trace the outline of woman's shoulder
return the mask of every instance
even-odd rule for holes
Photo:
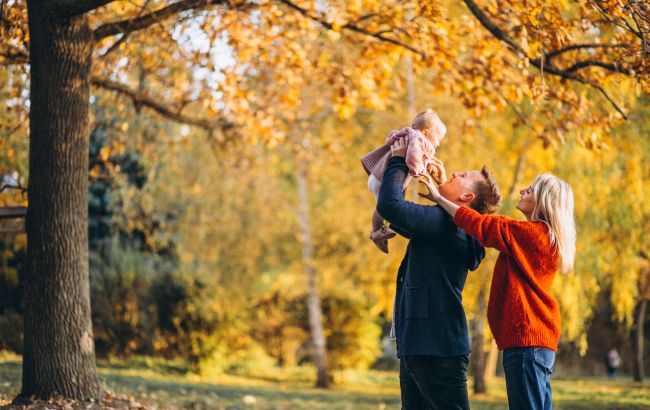
[[[543,221],[514,220],[514,221],[510,226],[510,231],[513,236],[515,236],[533,246],[542,252],[551,248],[550,233],[548,225]]]
[[[510,217],[505,217],[511,225],[514,228],[518,229],[522,231],[533,233],[533,234],[548,233],[548,225],[543,221],[535,220],[537,221],[532,221],[524,219],[518,219]]]

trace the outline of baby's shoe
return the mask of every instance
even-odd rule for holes
[[[396,236],[395,232],[391,231],[384,226],[383,226],[370,233],[370,237],[369,237],[378,248],[384,253],[388,253],[388,239],[392,238]]]

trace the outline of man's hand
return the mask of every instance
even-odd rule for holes
[[[438,190],[435,182],[432,176],[427,174],[425,174],[416,178],[426,186],[429,192],[426,194],[418,193],[418,195],[424,198],[428,199],[433,202],[438,202],[441,196]]]
[[[405,157],[408,145],[408,139],[403,137],[398,140],[390,146],[391,151],[391,155],[394,157]]]
[[[430,160],[427,166],[427,170],[437,184],[439,185],[447,182],[446,172],[442,161],[435,157]]]

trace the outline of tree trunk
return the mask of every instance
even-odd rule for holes
[[[64,19],[55,17],[45,1],[28,0],[31,80],[30,87],[30,144],[28,197],[29,203],[26,224],[28,243],[25,295],[23,377],[21,396],[47,398],[56,394],[75,399],[99,398],[102,392],[97,379],[91,319],[88,266],[88,200],[89,79],[93,46],[93,35],[85,16]]]
[[[496,372],[499,353],[498,348],[494,339],[492,338],[489,352],[487,356],[485,368],[485,376],[486,380],[491,380],[496,376]]]
[[[314,264],[313,256],[314,252],[311,237],[311,232],[309,214],[307,180],[307,173],[305,160],[299,158],[297,182],[299,197],[299,212],[301,233],[303,245],[302,249],[304,269],[307,277],[308,285],[308,303],[309,321],[312,338],[313,348],[313,358],[317,371],[316,387],[326,388],[329,384],[329,380],[326,362],[326,343],[323,326],[321,303],[317,282],[316,271]]]
[[[644,381],[644,330],[647,304],[648,300],[646,299],[642,299],[639,304],[637,310],[635,332],[634,351],[635,355],[634,362],[634,380],[640,382]]]
[[[485,381],[485,370],[486,356],[484,346],[485,317],[486,311],[486,295],[487,291],[486,286],[482,286],[478,295],[476,313],[472,322],[472,352],[471,356],[472,364],[472,375],[474,380],[473,393],[484,393],[487,391]]]
[[[408,121],[412,121],[416,114],[415,101],[415,84],[413,62],[411,55],[407,54],[405,57],[406,73],[406,101]],[[420,198],[418,195],[418,184],[413,181],[410,184],[410,200],[414,202],[418,202]],[[408,123],[409,127],[412,124]]]

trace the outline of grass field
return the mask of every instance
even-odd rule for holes
[[[350,372],[337,374],[338,383],[332,389],[320,390],[312,388],[311,373],[310,369],[300,369],[289,372],[279,370],[261,373],[249,372],[246,376],[236,375],[219,375],[208,379],[182,373],[178,367],[142,360],[129,363],[99,363],[100,379],[108,390],[117,394],[127,394],[155,408],[170,408],[242,410],[356,410],[399,409],[400,402],[397,373],[372,371],[360,374]],[[650,409],[650,383],[640,384],[624,379],[613,381],[598,379],[575,379],[571,380],[553,380],[555,410],[601,410]],[[20,387],[21,364],[18,356],[0,355],[0,405],[8,403],[17,393]],[[472,408],[477,410],[508,409],[503,378],[489,383],[489,393],[485,395],[470,396]]]

